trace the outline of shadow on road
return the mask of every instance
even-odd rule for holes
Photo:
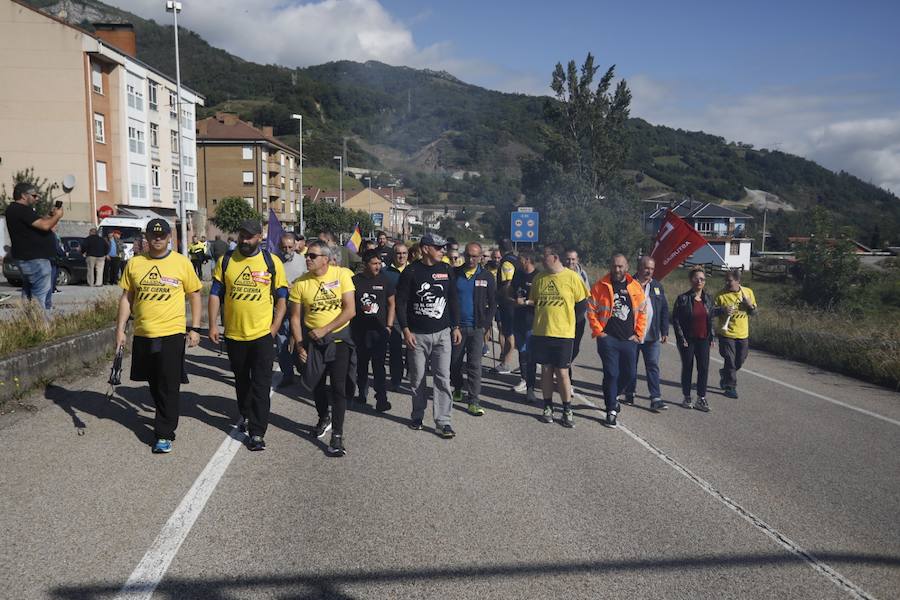
[[[176,599],[198,597],[214,600],[224,600],[242,596],[252,596],[256,590],[270,592],[278,590],[279,598],[292,600],[313,599],[346,600],[365,597],[367,593],[363,586],[377,584],[402,584],[411,586],[458,580],[474,582],[492,580],[584,574],[600,576],[618,573],[674,571],[756,567],[774,567],[793,564],[806,565],[804,561],[788,553],[672,558],[653,560],[603,560],[561,563],[528,563],[481,567],[472,565],[437,569],[400,569],[347,572],[310,572],[293,575],[234,577],[223,579],[197,578],[166,578],[156,589],[154,597]],[[900,557],[887,555],[822,552],[815,552],[816,557],[832,566],[847,564],[895,568],[900,567]],[[120,586],[96,585],[63,586],[50,590],[51,597],[62,600],[97,600],[114,596],[121,590]],[[345,586],[361,586],[356,591],[342,590]]]

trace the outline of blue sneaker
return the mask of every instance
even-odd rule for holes
[[[162,439],[158,439],[154,445],[152,451],[154,453],[170,453],[172,450],[172,444],[171,440]]]

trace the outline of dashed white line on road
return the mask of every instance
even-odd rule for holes
[[[774,383],[842,407],[855,411],[880,420],[896,426],[900,426],[900,421],[891,418],[850,404],[797,386],[746,368],[742,368],[740,372],[749,374],[770,382]],[[710,359],[720,364],[724,364],[723,360],[710,356]],[[677,345],[670,341],[669,344],[677,349]]]
[[[726,506],[763,533],[781,547],[804,561],[815,571],[849,594],[853,598],[864,600],[874,600],[874,597],[866,592],[846,577],[822,561],[767,523],[725,495],[704,479],[695,474],[669,455],[621,424],[616,428],[619,429],[676,471],[694,483],[711,496]],[[586,398],[584,403],[598,410],[603,410]]]

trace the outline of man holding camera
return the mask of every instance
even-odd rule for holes
[[[18,260],[23,282],[21,295],[27,300],[35,299],[46,311],[52,308],[51,260],[55,260],[56,254],[55,236],[52,230],[62,217],[64,212],[62,202],[58,202],[47,217],[38,217],[34,207],[40,199],[40,194],[31,183],[21,182],[14,187],[14,202],[7,207],[5,217],[11,240],[11,256]]]

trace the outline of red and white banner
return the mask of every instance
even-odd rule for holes
[[[688,223],[669,210],[657,234],[654,247],[650,255],[655,260],[655,270],[654,277],[660,280],[681,264],[688,258],[707,243],[706,239],[702,236]]]

